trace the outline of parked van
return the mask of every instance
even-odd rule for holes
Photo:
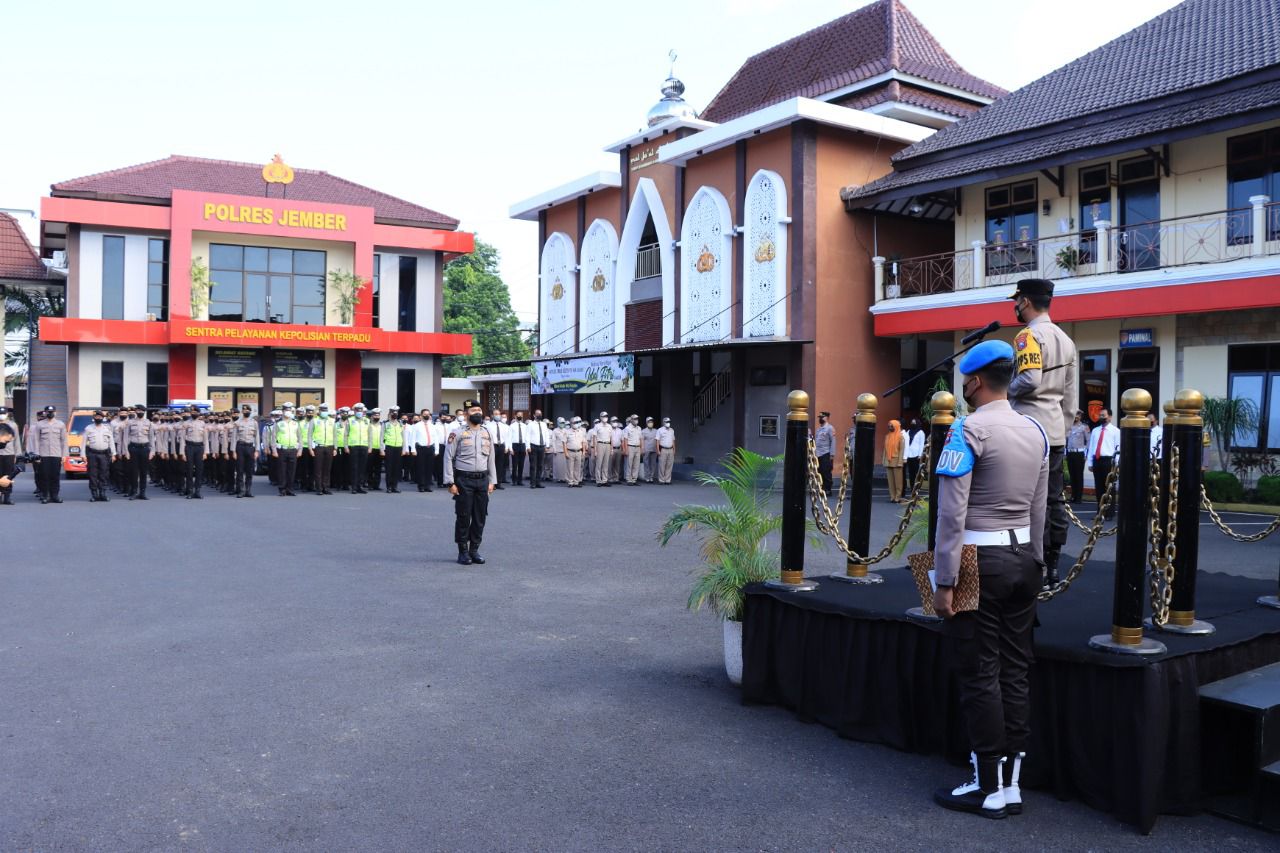
[[[94,409],[74,409],[67,423],[68,437],[68,455],[64,461],[64,471],[68,480],[74,476],[87,476],[87,460],[82,445],[84,429],[92,423]]]

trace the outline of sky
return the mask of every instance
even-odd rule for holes
[[[292,166],[326,171],[448,214],[501,251],[501,269],[520,320],[531,324],[537,317],[537,224],[508,219],[510,205],[595,171],[617,168],[617,159],[602,148],[640,129],[668,71],[668,50],[677,51],[676,75],[686,83],[686,100],[701,110],[748,56],[867,4],[862,0],[647,0],[643,2],[371,0],[360,3],[221,0],[217,3],[18,0],[7,9],[0,58],[16,83],[0,134],[0,208],[37,209],[51,183],[178,154],[265,164],[277,152]],[[1012,91],[1173,7],[1176,0],[905,0],[905,5],[966,70]]]

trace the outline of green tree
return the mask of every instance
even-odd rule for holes
[[[467,364],[528,358],[531,352],[519,333],[517,318],[511,306],[509,289],[498,273],[499,254],[495,247],[477,239],[474,251],[450,261],[444,269],[444,331],[470,334],[474,338],[472,355],[446,357],[443,362],[444,377],[465,377]]]

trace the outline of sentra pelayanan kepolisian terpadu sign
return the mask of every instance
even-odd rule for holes
[[[533,361],[530,368],[532,394],[566,394],[628,392],[634,390],[635,358],[633,354],[610,354],[582,358]]]

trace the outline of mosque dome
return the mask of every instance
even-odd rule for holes
[[[662,90],[663,98],[649,110],[647,117],[647,126],[653,127],[671,119],[697,119],[697,113],[682,97],[685,90],[685,85],[671,73],[664,82]]]

